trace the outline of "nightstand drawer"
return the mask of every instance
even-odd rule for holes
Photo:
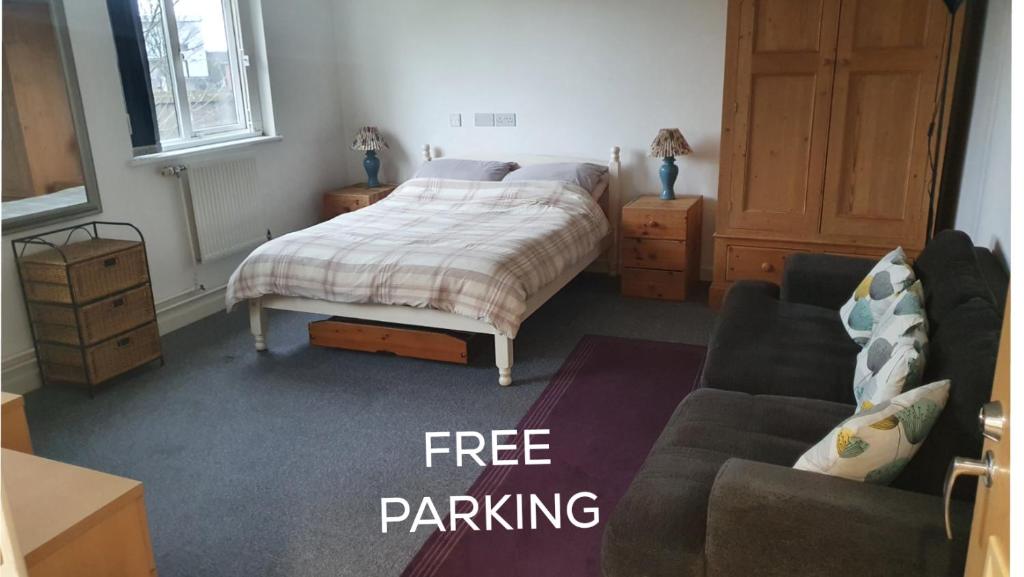
[[[773,282],[780,285],[786,260],[790,254],[798,251],[780,249],[738,246],[730,245],[727,249],[727,258],[726,279],[730,281],[743,280],[759,280]]]
[[[685,300],[686,296],[687,281],[685,272],[643,269],[623,267],[621,277],[621,291],[623,295],[632,297],[651,298],[667,300]]]
[[[627,237],[685,240],[687,228],[686,224],[687,216],[686,211],[674,210],[650,209],[644,206],[633,206],[627,205],[622,212],[621,224],[622,234]]]
[[[659,240],[647,238],[624,238],[622,248],[622,263],[625,267],[680,271],[686,270],[686,241],[680,240]]]
[[[322,200],[321,221],[329,220],[337,216],[358,210],[369,206],[387,197],[398,186],[391,184],[387,184],[373,188],[369,188],[364,185],[355,185],[325,193]]]
[[[328,220],[336,216],[354,211],[369,206],[368,200],[361,198],[356,198],[340,196],[325,195],[323,200],[322,219]]]

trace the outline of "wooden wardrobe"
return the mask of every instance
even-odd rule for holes
[[[927,235],[933,159],[941,159],[945,136],[936,129],[947,59],[947,44],[952,38],[950,65],[955,68],[961,23],[951,15],[943,0],[729,0],[723,114],[712,306],[717,307],[732,282],[751,279],[780,282],[785,259],[795,252],[821,252],[845,255],[880,256],[900,245],[913,257],[923,248]]]

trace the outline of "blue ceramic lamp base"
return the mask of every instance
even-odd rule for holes
[[[364,168],[367,174],[367,184],[368,188],[375,188],[380,186],[378,178],[378,174],[380,166],[380,160],[377,156],[375,151],[367,151],[363,163]]]
[[[674,189],[674,185],[678,175],[679,169],[675,162],[675,157],[664,157],[662,166],[660,168],[659,173],[662,186],[662,191],[660,196],[661,200],[675,200]]]

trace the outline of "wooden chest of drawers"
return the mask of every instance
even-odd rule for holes
[[[369,188],[365,185],[354,185],[324,194],[320,220],[325,221],[340,215],[363,208],[375,203],[389,195],[397,186],[392,184],[384,184],[374,188]]]
[[[29,318],[36,345],[36,352],[44,383],[63,382],[92,387],[139,366],[162,358],[162,354],[144,241],[100,238],[91,223],[67,230],[92,229],[89,240],[62,245],[39,240],[60,231],[13,241]],[[35,252],[23,250],[29,246],[42,244],[49,248]]]
[[[702,210],[702,197],[682,197],[666,202],[655,196],[642,196],[625,205],[622,210],[621,226],[622,236],[621,253],[622,271],[621,290],[623,295],[670,300],[684,300],[698,279]]]

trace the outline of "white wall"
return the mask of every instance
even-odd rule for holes
[[[276,235],[315,223],[321,192],[346,182],[342,158],[348,154],[339,109],[340,98],[330,0],[263,1],[263,10],[277,131],[285,137],[283,141],[258,145],[244,152],[256,156],[271,215],[270,226]],[[104,213],[78,220],[128,221],[140,227],[146,236],[155,296],[157,304],[191,290],[199,283],[211,288],[222,286],[243,255],[197,266],[192,260],[176,180],[158,175],[160,165],[130,166],[131,148],[113,42],[104,0],[65,0],[70,31]],[[5,230],[2,270],[2,340],[5,377],[10,377],[12,365],[25,362],[32,345],[17,277],[10,255],[9,240],[34,231],[17,231],[7,235]],[[46,226],[42,230],[71,224],[67,222]]]
[[[1011,58],[1011,0],[990,0],[982,42],[982,50],[968,140],[955,226],[971,235],[976,244],[991,248],[1009,264],[1010,258],[1010,210]]]
[[[611,145],[621,146],[624,166],[624,196],[660,192],[657,175],[659,160],[646,157],[647,148],[660,127],[681,127],[696,154],[679,159],[680,170],[676,193],[705,195],[703,269],[710,271],[719,150],[727,2],[715,0],[646,0],[640,3],[605,0],[528,0],[513,2],[498,0],[382,0],[371,2],[335,0],[338,53],[341,68],[343,115],[346,134],[350,139],[360,125],[377,125],[385,132],[393,149],[382,154],[382,177],[393,180],[407,179],[419,164],[422,144],[429,143],[446,153],[505,151],[607,158]],[[518,116],[517,128],[472,128],[473,112],[515,112]],[[357,178],[363,175],[358,152],[347,155],[350,176]],[[449,128],[449,113],[463,114],[463,128]]]

